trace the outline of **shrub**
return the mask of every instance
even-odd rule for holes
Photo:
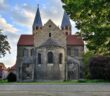
[[[91,79],[97,79],[110,80],[110,57],[98,56],[97,57],[93,57],[91,58],[89,66],[90,76]]]
[[[9,75],[7,77],[8,82],[16,82],[16,74],[15,74],[11,72],[10,74],[9,72]]]

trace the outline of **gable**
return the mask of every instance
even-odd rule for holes
[[[36,47],[39,47],[40,46],[46,41],[50,38],[52,38],[53,41],[54,39],[54,41],[59,43],[61,46],[62,47],[66,47],[66,37],[62,30],[60,30],[50,19],[43,27],[41,31],[42,32],[37,32],[37,34],[33,37],[35,38],[34,43]]]

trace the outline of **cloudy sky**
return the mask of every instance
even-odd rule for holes
[[[16,51],[17,47],[17,43],[21,34],[32,34],[32,26],[35,15],[37,9],[37,5],[39,4],[41,16],[44,25],[48,20],[48,19],[52,19],[55,24],[60,27],[63,15],[64,9],[63,11],[61,0],[0,0],[0,29],[2,29],[4,34],[6,34],[8,36],[8,40],[10,44],[11,48],[11,54],[7,54],[5,57],[1,58],[0,57],[0,62],[3,62],[6,66],[7,67],[14,65],[16,62],[16,55],[17,55]],[[72,27],[73,33],[74,33],[78,30],[74,27],[75,25],[73,21],[71,21],[73,28]]]

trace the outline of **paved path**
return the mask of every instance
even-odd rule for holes
[[[45,84],[42,85],[38,84],[40,85],[34,84],[10,84],[0,85],[0,96],[110,96],[110,84],[108,83],[104,84],[77,84],[71,85],[67,84],[63,85],[64,84],[58,85],[51,85],[53,84],[49,85],[47,84],[43,85]]]

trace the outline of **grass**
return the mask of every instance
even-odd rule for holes
[[[110,83],[110,81],[100,80],[91,80],[83,79],[81,80],[75,80],[61,81],[44,81],[40,82],[42,81],[32,82],[13,82],[16,84],[78,84],[85,83],[83,84],[94,83]],[[6,80],[0,80],[0,84],[12,84],[12,82],[10,83]]]
[[[9,81],[5,80],[0,79],[0,83],[9,83],[7,82]]]

